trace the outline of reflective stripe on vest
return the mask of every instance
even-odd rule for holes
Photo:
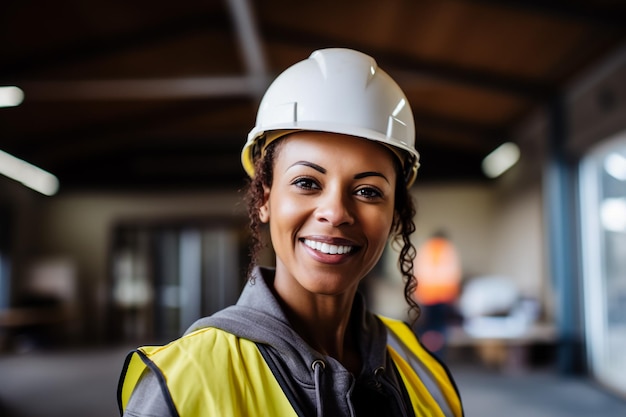
[[[461,417],[463,413],[459,396],[445,368],[428,352],[423,348],[410,328],[403,322],[382,317],[378,317],[388,326],[388,350],[401,375],[412,402],[416,416]]]
[[[150,368],[160,380],[163,393],[173,414],[183,417],[195,416],[234,415],[250,416],[261,415],[297,417],[296,413],[255,343],[216,328],[203,328],[164,346],[143,347],[130,354],[127,359],[118,390],[118,400],[121,411],[125,409],[136,385],[145,369]],[[412,403],[416,417],[462,417],[461,405],[455,389],[443,367],[420,345],[412,331],[403,322],[382,318],[388,329],[388,350],[401,376]]]

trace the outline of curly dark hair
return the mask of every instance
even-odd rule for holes
[[[416,321],[420,314],[420,308],[413,296],[417,285],[417,281],[413,273],[414,260],[416,255],[416,250],[410,239],[411,234],[415,232],[416,228],[414,221],[416,209],[406,184],[405,176],[399,160],[394,156],[396,163],[397,180],[395,188],[394,217],[391,229],[392,246],[399,248],[399,266],[404,282],[404,297],[409,306],[409,312]],[[282,140],[275,140],[265,148],[264,156],[256,159],[255,164],[255,177],[249,180],[245,191],[245,195],[250,225],[250,262],[248,270],[248,277],[251,277],[252,270],[257,263],[259,253],[265,246],[261,233],[262,222],[259,217],[259,208],[264,202],[264,187],[271,188],[272,184],[274,161],[281,148]]]

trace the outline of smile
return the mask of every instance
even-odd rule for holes
[[[305,245],[317,251],[327,254],[335,255],[336,254],[346,254],[352,251],[353,246],[336,245],[329,244],[307,239],[305,239],[304,242]]]

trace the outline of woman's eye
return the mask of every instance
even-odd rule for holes
[[[300,188],[307,190],[319,189],[319,187],[315,181],[311,179],[307,178],[297,178],[292,184]]]
[[[382,193],[378,190],[374,188],[365,187],[367,188],[362,188],[357,190],[356,193],[359,196],[364,197],[370,199],[378,198],[382,197]]]

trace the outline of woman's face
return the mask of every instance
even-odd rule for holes
[[[396,176],[393,155],[383,146],[370,141],[343,135],[317,132],[297,132],[283,139],[274,162],[272,187],[265,190],[265,202],[259,211],[261,221],[269,223],[272,242],[276,255],[276,280],[296,286],[291,288],[304,290],[314,294],[333,295],[356,289],[359,282],[374,266],[382,254],[393,223]]]

